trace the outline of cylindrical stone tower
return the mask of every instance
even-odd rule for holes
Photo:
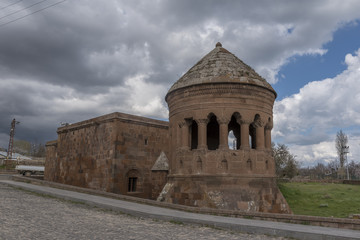
[[[250,67],[217,43],[215,48],[198,62],[171,87],[165,98],[169,106],[170,138],[170,169],[168,182],[159,198],[164,201],[193,206],[250,211],[291,213],[284,198],[275,183],[275,166],[271,151],[271,131],[273,124],[273,105],[277,94],[270,85]]]

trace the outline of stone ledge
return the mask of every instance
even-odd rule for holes
[[[134,124],[152,126],[152,127],[165,128],[167,129],[169,126],[169,122],[154,119],[137,116],[123,113],[116,112],[104,115],[83,121],[78,122],[61,127],[58,128],[57,133],[59,133],[76,130],[87,127],[102,124],[100,123],[112,122],[116,120],[124,122],[129,122]]]

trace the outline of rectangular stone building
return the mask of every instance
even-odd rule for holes
[[[46,147],[47,151],[45,170],[45,180],[111,192],[152,199],[156,199],[167,181],[168,167],[168,159],[167,161],[169,139],[168,122],[157,120],[117,112],[58,128],[58,139],[47,143]]]

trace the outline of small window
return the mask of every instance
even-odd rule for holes
[[[128,192],[136,192],[136,190],[137,178],[135,177],[130,177],[129,179],[128,188]]]
[[[149,139],[145,138],[144,143],[146,145],[148,145],[148,140]]]

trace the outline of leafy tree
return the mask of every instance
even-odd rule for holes
[[[344,167],[345,157],[343,151],[346,146],[347,146],[348,140],[347,135],[340,130],[341,131],[337,132],[335,143],[336,148],[340,163],[340,166],[341,168]]]
[[[292,178],[297,175],[299,166],[298,162],[295,159],[295,155],[291,154],[288,148],[285,144],[279,144],[279,142],[276,146],[273,142],[272,145],[272,152],[275,162],[276,175],[279,177],[285,177]]]

